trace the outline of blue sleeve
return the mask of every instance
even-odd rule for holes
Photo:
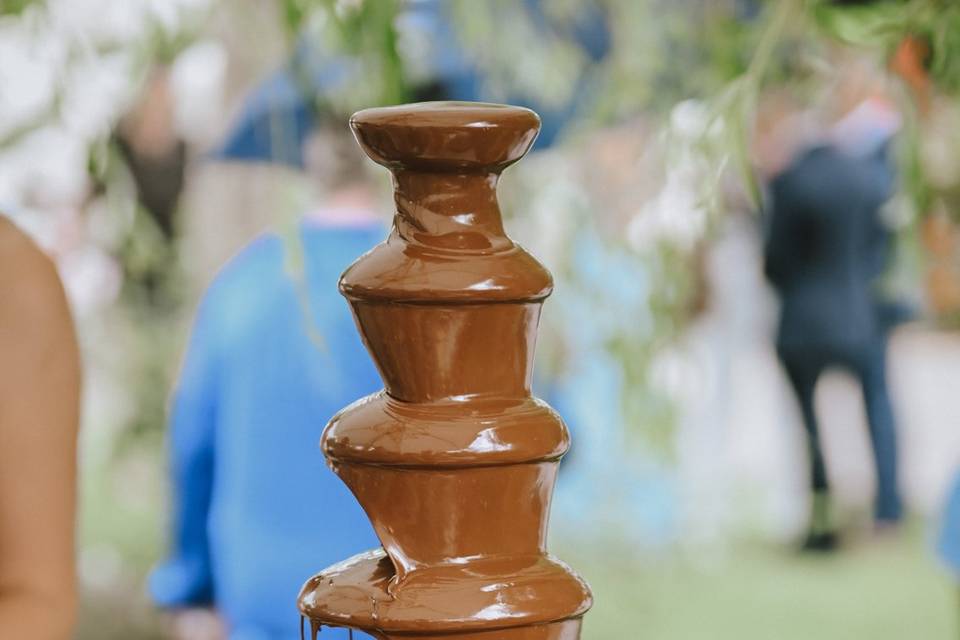
[[[960,474],[958,474],[947,497],[945,506],[943,510],[937,544],[937,551],[942,561],[954,576],[960,579]]]
[[[213,486],[217,374],[214,339],[217,333],[212,316],[212,305],[209,292],[199,310],[172,400],[169,431],[173,502],[171,506],[173,526],[169,555],[150,575],[149,588],[154,601],[159,607],[172,608],[202,606],[212,603],[214,592],[207,526]]]

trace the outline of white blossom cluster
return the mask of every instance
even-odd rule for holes
[[[718,138],[722,124],[719,120],[712,118],[706,105],[696,100],[685,100],[672,109],[665,153],[667,160],[663,182],[658,192],[643,203],[627,226],[627,237],[632,249],[642,252],[652,249],[662,241],[685,251],[691,251],[706,234],[709,212],[703,188],[717,171],[701,148],[705,141]]]
[[[147,75],[158,38],[170,40],[206,9],[211,0],[49,0],[31,6],[19,15],[0,17],[0,213],[12,218],[57,259],[72,302],[79,312],[108,301],[119,288],[118,269],[100,243],[118,234],[106,227],[124,222],[95,214],[98,205],[91,203],[90,154],[106,139],[119,119],[135,100]],[[173,68],[173,81],[187,89],[181,95],[201,94],[196,64],[223,65],[223,54],[195,45],[180,55]],[[100,228],[91,234],[90,216],[80,217],[86,208]]]

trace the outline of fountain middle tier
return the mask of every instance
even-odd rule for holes
[[[542,400],[529,396],[513,397],[475,396],[416,403],[400,401],[383,390],[353,403],[334,416],[325,429],[321,447],[330,461],[403,467],[473,467],[558,460],[569,448],[569,434],[560,416]]]
[[[568,431],[559,416],[543,402],[533,398],[489,398],[416,404],[399,402],[382,392],[354,404],[333,418],[324,434],[323,448],[332,468],[357,497],[394,565],[399,579],[418,568],[486,555],[525,556],[544,553],[549,504],[559,460],[569,445]]]

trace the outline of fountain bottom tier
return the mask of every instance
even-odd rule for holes
[[[383,640],[418,638],[473,640],[571,640],[579,637],[580,617],[590,608],[591,598],[587,584],[567,566],[549,555],[461,559],[412,571],[399,581],[390,558],[380,549],[359,555],[329,568],[310,579],[302,589],[299,600],[300,611],[314,624],[359,629]]]

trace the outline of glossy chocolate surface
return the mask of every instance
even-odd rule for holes
[[[383,639],[423,637],[469,640],[575,640],[592,601],[588,586],[573,570],[546,553],[546,535],[550,503],[560,458],[569,446],[569,434],[558,414],[531,395],[532,364],[541,305],[552,289],[551,274],[504,233],[496,192],[500,172],[525,154],[537,135],[540,119],[526,108],[471,103],[426,103],[360,111],[350,122],[363,151],[393,172],[397,209],[390,237],[346,270],[339,287],[351,304],[360,332],[384,380],[385,389],[344,409],[328,423],[321,445],[331,467],[355,494],[371,521],[384,548],[354,557],[323,571],[305,584],[298,604],[315,632],[325,625],[361,629]]]

